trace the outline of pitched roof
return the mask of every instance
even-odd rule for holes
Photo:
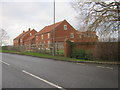
[[[33,40],[31,39],[35,38],[35,34],[29,37],[29,38],[24,41],[26,41]]]
[[[60,21],[60,22],[51,25],[53,25],[45,26],[42,30],[38,32],[36,35],[42,34],[42,33],[46,33],[52,31],[55,28],[60,25],[63,21]],[[64,20],[65,21],[65,20]]]
[[[24,30],[23,33],[22,33],[13,40],[17,40],[23,38],[24,38],[24,36],[32,31],[36,31],[37,33],[37,31],[33,29],[31,31],[30,29],[29,27],[28,31],[25,32]]]
[[[30,31],[27,31],[22,33],[13,40],[15,40],[19,39],[28,32]]]

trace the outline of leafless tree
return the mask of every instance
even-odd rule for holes
[[[8,39],[9,39],[9,37],[7,33],[4,29],[0,29],[0,48],[1,46],[6,44]]]
[[[74,0],[76,1],[72,3],[72,5],[74,8],[78,13],[77,21],[78,20],[79,20],[81,24],[82,28],[83,26],[85,31],[86,30],[97,31],[99,35],[99,36],[104,38],[105,37],[109,39],[110,39],[110,37],[114,35],[117,36],[119,35],[114,34],[117,32],[118,33],[120,29],[119,30],[120,26],[120,2],[119,2],[115,0],[113,1],[115,2],[111,2],[111,0],[103,1],[104,0],[99,0],[99,2],[95,0],[91,0],[91,1],[89,0],[89,2],[84,1],[84,0],[81,3],[81,0]]]

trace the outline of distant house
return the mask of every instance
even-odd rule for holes
[[[28,31],[23,31],[23,33],[22,33],[13,40],[14,46],[20,46],[25,45],[26,40],[36,33],[37,33],[37,31],[33,29],[33,31],[32,29],[31,31],[29,27]]]
[[[98,36],[97,36],[95,31],[87,31],[83,32],[76,30],[65,20],[61,21],[54,24],[46,26],[41,30],[38,33],[37,31],[33,29],[34,30],[30,30],[30,27],[29,30],[25,32],[25,31],[17,37],[14,40],[14,46],[30,45],[36,45],[38,47],[42,46],[41,45],[45,47],[46,48],[50,48],[53,42],[60,44],[64,44],[62,43],[67,39],[71,41],[72,42],[97,42],[98,40]]]
[[[36,45],[39,44],[47,44],[45,45],[49,44],[48,45],[54,41],[56,43],[64,42],[66,38],[73,42],[76,42],[76,37],[77,39],[76,34],[76,30],[65,20],[62,21],[48,26],[46,26],[34,36],[36,36]]]
[[[77,42],[98,42],[98,36],[97,36],[95,31],[86,31],[82,32],[84,31],[80,32],[82,31],[77,31]],[[79,38],[79,39],[78,40],[78,38]]]

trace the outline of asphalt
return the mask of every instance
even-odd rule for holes
[[[50,59],[41,58],[26,56],[11,54],[4,54],[6,53],[2,54],[2,61],[5,61],[3,62],[2,63],[2,88],[58,88],[62,89],[69,88],[118,88],[118,66],[116,65],[96,64],[84,63],[76,63],[60,61],[57,61]]]

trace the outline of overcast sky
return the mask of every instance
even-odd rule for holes
[[[33,29],[33,28],[38,31],[40,31],[44,26],[48,25],[53,24],[53,0],[1,0],[0,3],[0,28],[1,28],[5,29],[8,33],[9,37],[10,35],[11,40],[13,39],[21,33],[23,32],[23,30],[27,31],[29,27],[30,28]],[[72,0],[56,0],[56,20],[54,21],[58,22],[61,21],[65,19],[74,27],[76,28],[77,25],[76,20],[76,13],[72,7],[71,6],[70,1]],[[2,25],[1,23],[2,21]]]

